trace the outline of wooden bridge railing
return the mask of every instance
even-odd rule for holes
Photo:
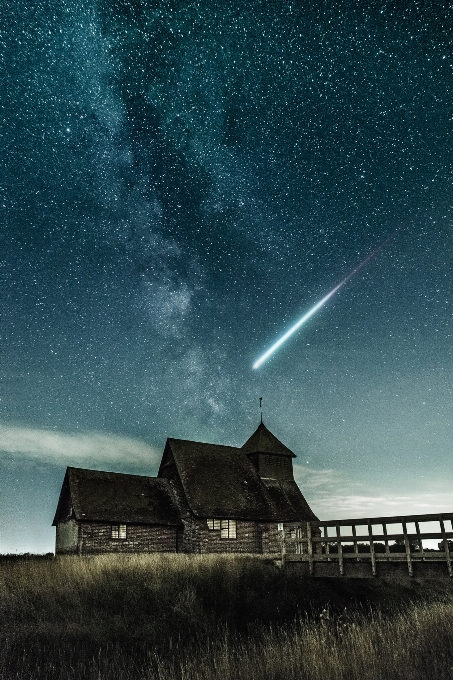
[[[445,562],[449,577],[453,576],[452,561],[452,551],[449,545],[449,539],[453,539],[453,513],[413,515],[303,522],[294,529],[284,532],[283,541],[283,561],[308,562],[310,575],[314,573],[315,563],[338,562],[338,575],[345,575],[345,562],[370,562],[372,575],[377,575],[377,562],[406,562],[409,576],[413,576],[413,562]],[[442,550],[431,550],[423,546],[423,541],[434,539],[442,543]],[[426,531],[419,525],[428,522],[438,525]],[[402,531],[388,530],[389,525],[401,525]],[[349,528],[350,536],[344,533]],[[334,535],[329,536],[329,529]],[[377,530],[382,526],[382,532]]]

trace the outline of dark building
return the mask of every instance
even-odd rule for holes
[[[110,552],[171,552],[204,553],[225,552],[276,553],[280,551],[279,527],[291,532],[303,521],[316,519],[294,480],[292,460],[296,456],[261,423],[255,432],[241,448],[174,439],[167,440],[157,478],[72,468],[67,468],[53,524],[56,528],[56,553],[92,554]]]

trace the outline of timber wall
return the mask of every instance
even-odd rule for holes
[[[207,527],[206,520],[196,520],[196,536],[195,543],[197,547],[197,552],[203,553],[243,553],[281,555],[283,532],[278,530],[278,522],[259,522],[236,520],[236,539],[220,538],[220,530],[212,530]],[[284,530],[289,535],[299,527],[300,523],[284,523]]]
[[[177,552],[177,527],[140,525],[127,524],[127,539],[111,539],[111,524],[97,523],[87,523],[80,524],[79,533],[79,554],[122,553],[172,552]]]

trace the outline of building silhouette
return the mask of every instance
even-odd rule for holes
[[[294,480],[293,461],[296,455],[271,433],[262,422],[241,448],[169,438],[166,442],[157,478],[91,470],[69,467],[66,472],[53,524],[56,528],[56,553],[95,554],[117,552],[147,553],[152,552],[218,553],[232,552],[274,554],[281,551],[281,533],[292,534],[302,521],[317,520]]]

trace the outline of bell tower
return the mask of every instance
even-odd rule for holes
[[[274,479],[280,481],[294,481],[292,459],[296,457],[294,453],[275,437],[266,427],[261,421],[257,429],[241,448],[255,467],[261,478],[266,479]]]

